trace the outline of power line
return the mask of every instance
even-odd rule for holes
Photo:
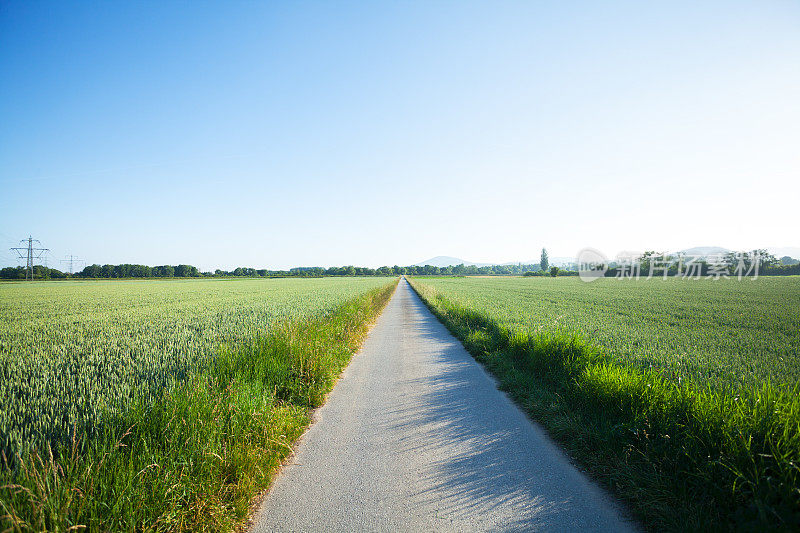
[[[29,238],[21,240],[19,244],[27,243],[27,247],[14,247],[9,249],[18,254],[20,260],[21,259],[26,258],[26,280],[28,280],[28,274],[30,271],[30,280],[33,281],[33,263],[35,259],[41,259],[43,254],[50,250],[46,248],[40,248],[34,247],[34,243],[41,245],[41,242],[29,236]]]
[[[69,267],[69,273],[74,275],[74,267],[75,263],[84,263],[77,256],[71,255],[67,255],[65,259],[59,260],[63,263],[68,263]]]

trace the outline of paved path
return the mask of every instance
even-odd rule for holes
[[[284,468],[254,519],[253,531],[503,531],[526,530],[567,531],[624,531],[632,529],[612,500],[573,467],[548,437],[497,389],[494,382],[427,309],[403,279],[399,287],[358,354],[353,359],[324,406],[317,411],[315,423],[303,437],[290,464]]]

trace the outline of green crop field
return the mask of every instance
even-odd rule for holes
[[[0,529],[64,530],[75,525],[107,530],[235,528],[246,514],[252,496],[268,484],[272,470],[308,422],[307,410],[318,405],[365,334],[367,326],[390,296],[395,280],[381,277],[238,280],[112,281],[0,283],[0,446],[6,459],[0,459]]]
[[[502,387],[589,471],[630,504],[643,523],[658,530],[800,529],[800,278],[792,276],[741,280],[634,280],[601,279],[587,284],[576,278],[417,278],[410,280],[419,295],[477,359],[498,377]]]
[[[176,381],[183,381],[224,343],[236,345],[268,329],[272,324],[319,315],[362,293],[386,283],[386,279],[362,278],[318,279],[138,281],[118,282],[0,283],[0,434],[6,449],[16,450],[26,443],[66,439],[76,425],[80,431],[93,428],[104,416],[120,412],[138,396],[148,399],[172,388]]]
[[[736,388],[770,380],[774,383],[797,383],[800,379],[800,277],[770,277],[753,280],[620,280],[609,278],[586,283],[577,278],[508,278],[451,278],[425,279],[420,281],[455,303],[477,310],[506,326],[518,326],[532,331],[565,334],[577,333],[586,340],[603,348],[618,362],[656,371],[671,379],[692,380],[721,388]]]

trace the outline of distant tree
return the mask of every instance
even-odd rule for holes
[[[25,279],[25,271],[23,267],[6,267],[0,270],[0,277],[4,279]]]
[[[800,261],[789,256],[784,256],[780,258],[780,264],[783,265],[795,265],[799,263],[800,263]]]
[[[757,249],[752,251],[752,257],[758,256],[760,265],[762,267],[772,267],[778,264],[777,258],[773,255],[768,253],[766,249]]]
[[[542,248],[541,256],[540,261],[540,269],[546,272],[549,266],[549,260],[548,253],[546,249],[547,248]]]
[[[550,269],[550,274],[553,278],[554,277],[558,276],[559,272],[559,268],[556,266],[552,266]]]
[[[439,274],[439,269],[437,266],[431,265],[424,265],[423,270],[423,274],[426,275],[435,275]]]
[[[169,265],[163,265],[161,266],[153,267],[152,272],[155,277],[174,277],[175,273],[174,267]]]
[[[101,267],[97,264],[93,264],[85,267],[82,271],[78,273],[78,276],[83,277],[91,278],[98,277],[102,271]]]
[[[655,260],[659,257],[665,255],[654,250],[645,251],[639,259],[640,271],[643,275],[647,276],[650,272]]]
[[[757,261],[759,269],[768,269],[776,266],[780,263],[773,255],[768,253],[765,249],[757,249],[750,252],[730,252],[723,257],[723,261],[728,265],[730,271],[734,271],[738,268],[744,268],[745,271],[749,271]]]
[[[497,275],[508,275],[513,273],[513,269],[514,267],[506,265],[495,265],[493,268],[494,273]]]
[[[137,277],[139,278],[150,277],[152,270],[150,267],[143,265],[132,265],[130,273],[130,277]]]

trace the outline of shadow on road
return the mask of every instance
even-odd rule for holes
[[[507,405],[509,401],[498,392],[494,383],[448,331],[431,314],[415,294],[410,293],[408,305],[418,312],[406,314],[407,327],[424,340],[436,341],[424,344],[435,348],[424,355],[438,371],[424,377],[407,380],[404,384],[421,392],[388,413],[387,429],[400,430],[403,435],[400,453],[430,456],[424,471],[418,473],[425,488],[410,495],[415,502],[437,503],[443,515],[456,517],[489,511],[502,504],[524,513],[510,518],[504,525],[509,529],[534,529],[547,525],[549,530],[573,504],[570,486],[579,476],[564,471],[565,461],[552,452],[553,446],[539,429],[531,427],[520,411]],[[540,450],[531,449],[531,442],[539,444]]]

